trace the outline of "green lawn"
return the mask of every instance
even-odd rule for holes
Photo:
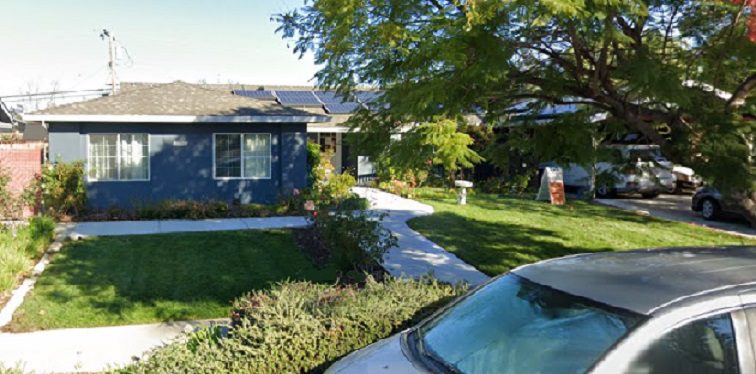
[[[477,193],[468,197],[468,206],[456,205],[453,195],[439,190],[422,190],[418,193],[420,200],[433,206],[436,212],[432,215],[414,219],[409,222],[409,226],[488,275],[496,275],[520,265],[555,257],[584,252],[608,251],[669,246],[730,245],[756,244],[752,241],[684,223],[665,221],[581,201],[570,201],[566,206],[556,206],[528,199],[499,197],[495,195]]]
[[[8,330],[19,331],[71,327],[85,327],[145,323],[163,321],[228,317],[231,300],[251,290],[266,288],[272,283],[288,279],[330,283],[335,281],[337,271],[331,266],[318,270],[297,248],[290,231],[284,230],[169,234],[92,238],[66,244],[60,253],[56,254],[31,293],[16,314]]]

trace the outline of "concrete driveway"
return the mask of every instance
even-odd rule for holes
[[[599,199],[593,200],[598,203],[622,209],[636,211],[656,217],[671,220],[691,223],[726,231],[739,235],[743,235],[756,238],[756,229],[751,228],[746,222],[734,220],[720,221],[708,221],[702,218],[697,212],[693,212],[690,207],[692,195],[668,195],[664,194],[652,199],[645,199],[630,197],[623,197],[612,199]]]

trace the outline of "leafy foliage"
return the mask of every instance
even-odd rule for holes
[[[377,216],[365,211],[337,210],[333,212],[324,211],[316,212],[310,218],[314,230],[330,251],[332,259],[340,271],[345,274],[351,272],[355,273],[372,272],[383,263],[383,254],[391,248],[397,246],[397,238],[392,232],[381,225],[384,216],[380,215]]]
[[[402,141],[393,143],[390,148],[391,158],[406,169],[420,169],[432,165],[438,165],[448,172],[449,176],[453,178],[456,171],[461,167],[471,168],[474,163],[480,162],[482,158],[470,148],[474,141],[471,136],[458,130],[458,124],[454,121],[447,119],[442,119],[435,122],[427,122],[411,128],[408,132],[402,134]]]
[[[123,373],[170,373],[181,372],[204,373],[276,373],[321,372],[336,359],[352,351],[363,347],[411,325],[428,315],[434,310],[464,292],[463,288],[444,285],[428,279],[418,281],[402,279],[389,279],[380,283],[368,278],[364,288],[316,285],[309,283],[282,283],[267,291],[257,291],[234,302],[236,327],[229,332],[228,337],[223,338],[218,328],[208,328],[186,335],[181,341],[154,350],[146,355],[144,360],[119,371]]]
[[[748,40],[753,31],[752,0],[631,0],[627,1],[541,0],[536,1],[368,0],[315,0],[307,6],[278,16],[281,35],[294,41],[296,53],[314,52],[316,62],[323,67],[316,75],[319,85],[347,93],[361,83],[376,86],[385,93],[371,111],[365,110],[352,117],[352,124],[363,132],[354,141],[373,155],[386,151],[390,137],[410,123],[430,123],[435,118],[456,118],[469,113],[484,114],[490,126],[508,125],[514,116],[528,117],[541,123],[576,114],[587,119],[604,113],[625,132],[639,132],[646,141],[661,145],[667,157],[700,170],[702,176],[721,190],[743,190],[754,183],[753,164],[746,149],[753,144],[755,89],[756,44]],[[571,106],[571,111],[540,117],[541,109],[554,105]],[[586,149],[571,141],[565,144],[576,153]],[[752,221],[756,224],[756,210],[752,210]],[[401,142],[417,140],[411,136]]]
[[[319,168],[321,161],[321,155],[320,146],[316,143],[308,140],[307,145],[307,155],[308,177],[308,186],[314,186],[321,182],[325,177],[323,169]]]
[[[28,225],[18,228],[0,227],[0,300],[10,290],[17,285],[19,280],[24,273],[30,270],[35,259],[39,258],[53,240],[55,222],[49,217],[40,216],[30,219]]]
[[[83,213],[86,207],[87,197],[84,181],[84,165],[82,161],[70,163],[59,162],[52,164],[43,165],[41,175],[25,190],[24,199],[30,204],[36,204],[41,201],[44,211],[52,217],[59,218],[66,216],[78,216]]]
[[[10,176],[6,169],[0,168],[0,219],[16,219],[21,217],[23,206],[24,205],[22,199],[14,194],[10,190],[9,186],[10,182]]]
[[[346,199],[352,196],[350,189],[356,185],[356,180],[352,175],[345,173],[340,174],[332,174],[327,178],[327,182],[322,185],[321,194],[321,200],[326,200],[336,204],[341,201]]]

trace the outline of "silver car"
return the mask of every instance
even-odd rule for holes
[[[756,247],[728,247],[724,248],[687,248],[584,254],[555,259],[521,267],[494,279],[441,310],[417,326],[348,355],[328,369],[327,373],[413,373],[434,372],[469,373],[756,373]]]

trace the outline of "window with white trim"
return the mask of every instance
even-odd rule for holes
[[[271,133],[246,133],[244,134],[214,134],[214,164],[215,178],[271,179]]]
[[[88,134],[87,176],[91,180],[106,181],[149,180],[149,138],[147,133],[119,133],[117,134]]]

